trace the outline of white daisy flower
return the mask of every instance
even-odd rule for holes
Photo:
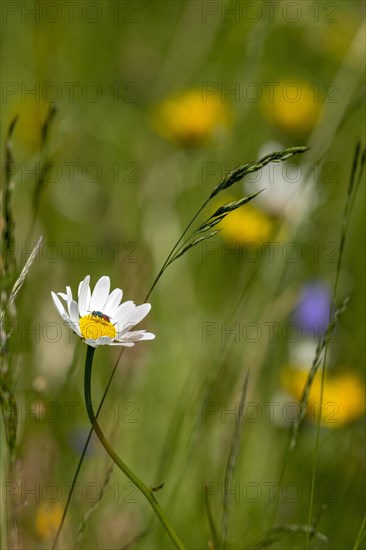
[[[102,276],[97,282],[92,293],[90,289],[90,278],[88,274],[79,285],[77,302],[73,298],[71,288],[66,286],[66,293],[51,293],[55,305],[62,318],[68,326],[90,346],[95,348],[101,345],[119,345],[131,347],[137,341],[154,339],[155,335],[144,330],[130,331],[133,327],[146,317],[152,306],[148,303],[136,306],[132,300],[121,303],[123,293],[121,289],[117,288],[110,292],[110,277]],[[62,298],[67,305],[66,309],[58,296]]]

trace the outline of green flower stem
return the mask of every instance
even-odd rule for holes
[[[147,487],[130,469],[120,458],[115,452],[107,441],[101,428],[97,421],[93,408],[91,398],[91,379],[93,360],[95,348],[87,345],[87,351],[85,367],[84,382],[84,390],[86,407],[89,418],[93,428],[103,446],[114,462],[120,469],[142,493],[148,501],[151,506],[158,517],[167,533],[178,550],[184,550],[184,547],[168,520],[165,514],[161,508],[151,488]]]

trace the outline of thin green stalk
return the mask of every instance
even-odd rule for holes
[[[1,526],[0,535],[0,539],[1,549],[6,550],[8,549],[8,506],[5,505],[7,497],[4,493],[4,489],[7,477],[6,473],[8,468],[7,454],[6,449],[6,438],[4,425],[1,421],[0,432],[0,439],[1,443],[0,454],[0,490],[2,501],[2,505],[0,511]]]
[[[238,419],[236,420],[226,469],[225,473],[224,486],[225,490],[223,502],[223,512],[221,526],[221,549],[225,550],[228,536],[229,516],[230,516],[231,502],[229,494],[229,488],[231,484],[237,461],[239,452],[241,435],[242,429],[245,403],[249,376],[249,372],[247,372],[243,383],[239,407],[239,412]]]
[[[147,487],[132,471],[121,459],[114,451],[105,437],[103,431],[98,423],[93,409],[91,397],[91,379],[93,360],[95,348],[87,345],[87,352],[85,365],[84,384],[84,389],[86,408],[90,421],[95,432],[106,451],[115,463],[120,469],[132,482],[141,492],[145,497],[155,512],[167,533],[178,550],[184,550],[184,547],[168,520],[165,514],[161,508],[151,488]]]
[[[347,233],[351,216],[352,208],[365,165],[365,149],[360,157],[360,145],[358,142],[355,149],[354,159],[351,170],[350,179],[347,191],[347,198],[342,219],[342,223],[340,235],[340,246],[337,264],[333,293],[332,304],[329,317],[329,323],[331,323],[334,313],[339,283],[341,269]],[[317,420],[312,477],[308,515],[308,524],[310,528],[313,510],[315,487],[317,472],[317,464],[320,440],[320,430],[322,419],[322,413],[326,366],[327,358],[328,346],[325,346],[324,355],[322,365],[319,412]],[[306,550],[309,550],[311,536],[309,528],[307,535]]]
[[[167,257],[162,267],[155,278],[144,300],[145,303],[150,296],[156,285],[166,269],[168,267],[169,261],[182,240],[201,212],[202,212],[210,200],[210,196],[198,210],[186,227],[173,247]]]
[[[40,208],[40,203],[44,188],[47,181],[46,166],[47,168],[48,141],[51,124],[57,112],[56,106],[51,103],[41,129],[41,144],[39,154],[39,163],[40,169],[37,178],[33,194],[32,216],[31,223],[29,228],[27,242],[31,242]]]
[[[362,541],[365,536],[366,520],[366,516],[365,516],[360,527],[357,537],[352,550],[358,550]]]
[[[328,346],[326,346],[324,353],[324,357],[322,365],[321,378],[321,387],[320,394],[319,411],[316,428],[316,435],[314,453],[314,458],[312,475],[310,495],[310,499],[308,512],[307,525],[310,527],[307,533],[306,546],[306,550],[309,550],[310,540],[311,542],[311,536],[310,529],[313,512],[314,496],[316,479],[317,471],[317,462],[320,440],[320,428],[322,420],[323,398],[324,394],[325,376],[326,363]]]
[[[207,488],[207,486],[205,486],[205,500],[207,517],[209,525],[212,538],[213,546],[214,550],[218,550],[220,547],[219,538],[216,527],[214,521],[209,500],[209,496]]]

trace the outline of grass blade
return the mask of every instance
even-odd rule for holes
[[[78,532],[76,538],[76,543],[78,548],[80,547],[80,543],[82,539],[85,529],[89,521],[98,508],[104,495],[108,488],[109,483],[114,469],[114,462],[111,462],[110,466],[108,467],[104,482],[101,487],[100,492],[96,501],[87,511],[84,515],[78,529]]]
[[[237,182],[244,178],[248,174],[258,171],[271,162],[281,162],[297,154],[305,153],[309,148],[305,146],[301,146],[299,147],[291,147],[284,150],[271,153],[267,155],[258,161],[245,164],[229,172],[213,190],[210,196],[210,199],[217,195],[221,191],[230,187]]]
[[[213,517],[211,507],[209,501],[209,497],[206,485],[204,489],[205,491],[205,502],[206,512],[209,524],[212,539],[213,547],[216,550],[220,549],[219,543],[219,539]]]
[[[29,231],[28,241],[32,240],[33,233],[38,215],[39,211],[42,194],[47,181],[47,171],[45,168],[47,164],[47,145],[51,126],[57,112],[55,105],[50,105],[50,106],[43,124],[41,128],[41,143],[39,155],[40,159],[39,163],[40,167],[33,193],[32,219]]]
[[[9,298],[8,307],[11,307],[18,295],[23,285],[27,275],[37,256],[43,241],[43,235],[41,235],[35,245],[31,253],[20,274],[13,287]]]
[[[245,197],[239,200],[231,202],[218,208],[215,212],[211,217],[212,218],[219,216],[223,214],[227,214],[233,211],[252,200],[258,195],[264,191],[264,189],[260,190],[260,191]]]
[[[219,223],[225,218],[227,214],[224,214],[209,222],[209,220],[208,220],[201,225],[195,232],[194,235],[202,233],[210,229],[215,226]]]
[[[186,245],[181,248],[169,261],[167,265],[168,266],[169,265],[184,254],[190,249],[200,243],[212,237],[220,231],[221,230],[216,230],[212,232],[195,239]]]
[[[14,235],[15,227],[15,223],[12,211],[12,194],[14,186],[13,173],[12,167],[14,166],[15,162],[13,154],[11,138],[19,116],[16,116],[12,121],[9,127],[5,147],[4,185],[2,201],[3,205],[3,216],[4,224],[2,232],[2,246],[3,272],[5,277],[6,285],[7,286],[12,273],[15,269],[14,245],[15,241]]]
[[[346,309],[350,298],[346,297],[334,313],[333,319],[328,325],[325,335],[318,344],[313,362],[307,378],[301,399],[299,405],[300,409],[292,428],[292,435],[289,447],[289,451],[293,451],[296,445],[297,437],[300,425],[306,413],[311,386],[317,372],[318,372],[324,353],[329,341],[333,334],[338,322],[340,316]]]
[[[328,538],[323,534],[313,528],[307,525],[299,524],[286,524],[274,528],[260,541],[253,547],[251,547],[251,550],[261,550],[268,547],[282,539],[286,534],[301,533],[309,534],[314,538],[325,544],[328,542]]]
[[[236,418],[235,426],[229,455],[225,474],[224,487],[223,513],[222,522],[222,539],[221,544],[222,550],[224,550],[226,545],[228,532],[228,525],[230,513],[231,502],[228,491],[230,487],[238,457],[243,421],[243,415],[248,383],[249,373],[247,372],[243,383],[239,405],[239,413]]]
[[[366,533],[366,515],[365,515],[360,527],[355,543],[352,550],[357,550],[359,549],[362,542],[365,537]]]

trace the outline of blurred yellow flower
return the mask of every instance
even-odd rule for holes
[[[42,503],[38,508],[36,514],[36,520],[35,524],[36,530],[36,534],[43,540],[48,540],[55,536],[57,530],[61,522],[63,511],[63,507],[58,503]]]
[[[251,204],[247,204],[230,213],[217,225],[217,229],[221,230],[220,235],[228,241],[234,242],[242,245],[255,242],[261,244],[265,243],[270,237],[274,227],[274,220],[265,213],[255,207]],[[225,204],[235,200],[233,197],[226,197]],[[217,208],[223,204],[218,203]]]
[[[208,96],[203,98],[202,91],[198,90],[190,90],[174,97],[165,99],[156,110],[154,120],[156,129],[162,136],[175,142],[182,146],[193,147],[201,145],[203,141],[212,137],[221,130],[229,125],[229,109],[218,97]]]
[[[365,412],[365,404],[364,383],[357,375],[350,373],[343,373],[336,375],[327,375],[325,381],[323,397],[321,420],[322,424],[329,428],[337,428],[347,424],[355,420]],[[285,389],[300,402],[308,375],[307,371],[287,368],[282,371],[282,383]],[[307,412],[307,416],[313,420],[317,420],[319,413],[321,390],[321,375],[319,371],[312,384],[310,392]]]
[[[262,111],[267,120],[282,129],[292,134],[299,135],[307,134],[312,129],[316,122],[321,111],[322,101],[318,87],[304,81],[280,81],[270,88],[263,98],[261,102]]]

